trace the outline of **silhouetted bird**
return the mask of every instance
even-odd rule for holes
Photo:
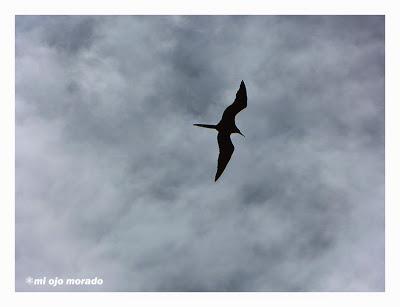
[[[247,96],[245,84],[242,79],[239,89],[236,94],[236,98],[232,104],[226,108],[219,123],[217,125],[199,124],[193,124],[196,126],[207,128],[215,129],[219,132],[217,137],[219,148],[219,153],[217,171],[215,177],[215,182],[220,177],[227,165],[234,151],[234,146],[230,138],[230,133],[238,133],[244,136],[241,132],[237,127],[235,123],[235,116],[242,110],[247,107]]]

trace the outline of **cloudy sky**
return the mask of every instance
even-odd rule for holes
[[[384,16],[374,16],[16,16],[16,291],[50,291],[52,287],[27,285],[25,277],[91,278],[97,276],[104,280],[103,285],[82,287],[60,286],[57,291],[383,291],[384,285]],[[218,150],[215,131],[193,127],[193,123],[217,123],[225,108],[232,103],[242,78],[247,86],[248,108],[237,116],[237,125],[247,137],[231,136],[236,150],[222,177],[214,184]]]

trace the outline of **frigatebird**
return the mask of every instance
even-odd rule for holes
[[[247,97],[246,88],[243,80],[242,79],[239,89],[236,94],[236,97],[233,103],[229,106],[224,111],[221,119],[217,125],[203,124],[195,124],[193,125],[205,128],[215,129],[219,132],[217,137],[219,148],[219,153],[217,171],[215,177],[215,182],[221,176],[229,161],[234,151],[234,146],[230,138],[230,134],[234,133],[238,133],[244,136],[238,128],[235,123],[235,116],[241,111],[247,107]]]

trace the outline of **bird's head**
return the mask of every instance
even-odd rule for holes
[[[235,132],[243,136],[244,137],[245,137],[240,130],[236,127]]]

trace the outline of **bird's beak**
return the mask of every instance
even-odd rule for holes
[[[244,135],[243,135],[240,131],[239,134],[243,136],[244,137],[246,136]]]

